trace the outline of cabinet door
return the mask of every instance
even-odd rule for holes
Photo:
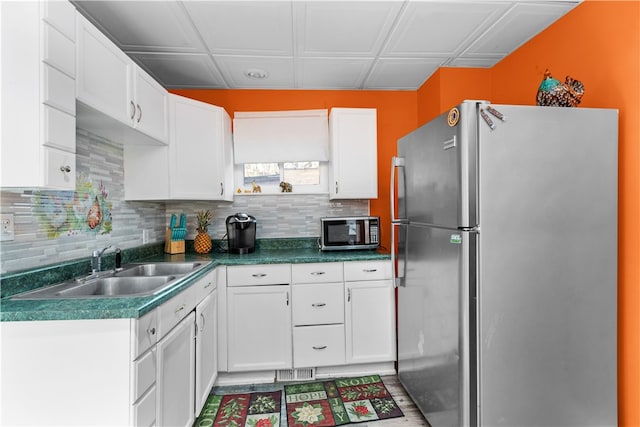
[[[224,169],[222,155],[224,120],[225,110],[219,107],[175,95],[170,95],[170,193],[172,199],[223,200],[225,196]]]
[[[157,344],[158,365],[157,382],[157,426],[192,426],[194,421],[195,394],[195,315],[193,311],[189,316],[186,317]]]
[[[169,138],[168,133],[168,94],[166,90],[142,69],[134,64],[133,69],[133,74],[135,90],[135,115],[133,119],[134,125],[137,129],[158,140],[167,143]]]
[[[205,298],[196,308],[196,404],[195,413],[199,414],[204,405],[217,376],[217,301],[217,292],[213,291],[210,295]]]
[[[329,186],[330,199],[374,199],[378,197],[377,186],[377,126],[376,109],[342,108],[332,108],[330,115],[330,136],[331,156],[329,173],[330,177]]]
[[[87,20],[78,13],[77,63],[76,84],[78,100],[87,105],[121,122],[131,125],[135,110],[135,105],[132,101],[132,89],[130,85],[130,75],[133,62],[114,44]]]
[[[345,282],[346,316],[345,323],[346,333],[346,363],[363,363],[395,360],[395,317],[394,290],[391,280],[382,280],[378,281]]]
[[[243,371],[277,369],[290,369],[292,365],[292,347],[290,301],[289,286],[266,286],[231,287],[227,288],[228,310],[228,371]]]

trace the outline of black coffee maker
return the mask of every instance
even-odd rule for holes
[[[253,216],[242,213],[237,213],[233,215],[226,217],[226,223],[228,242],[228,249],[229,253],[240,254],[245,254],[254,252],[255,248],[256,226],[256,220]]]

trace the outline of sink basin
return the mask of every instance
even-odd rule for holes
[[[12,297],[12,299],[41,299],[74,298],[127,297],[135,297],[152,295],[161,292],[174,284],[178,280],[195,272],[208,264],[207,262],[159,262],[153,263],[128,264],[122,271],[101,272],[83,279],[72,280],[19,294]]]
[[[129,264],[123,271],[117,272],[116,271],[115,276],[122,277],[156,276],[160,276],[182,274],[187,274],[199,268],[203,264],[199,262],[165,262],[163,263]]]
[[[108,297],[143,296],[156,293],[164,289],[172,283],[176,278],[176,276],[143,276],[139,277],[107,277],[99,278],[80,283],[76,281],[71,281],[56,285],[47,287],[17,295],[12,298],[19,299],[36,299],[69,298]]]
[[[151,294],[163,289],[167,283],[175,280],[176,276],[155,276],[153,277],[109,277],[95,280],[67,289],[59,291],[56,295],[63,298],[70,297],[107,296],[115,297],[122,296],[142,295]]]

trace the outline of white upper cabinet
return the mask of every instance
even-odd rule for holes
[[[166,144],[168,140],[168,92],[135,63],[92,24],[78,13],[77,74],[77,99],[79,103],[78,120],[80,126],[109,139],[126,144]]]
[[[170,121],[171,125],[169,174],[170,178],[170,199],[213,200],[233,200],[233,164],[231,120],[224,108],[171,94],[170,99]]]
[[[329,173],[329,191],[330,199],[374,199],[378,197],[377,184],[377,114],[376,109],[366,108],[332,108],[330,113],[329,122],[330,148],[331,155]]]
[[[128,145],[124,146],[125,200],[233,200],[233,154],[231,126],[231,120],[228,114],[223,108],[169,93],[169,112],[170,136],[168,147],[152,147],[137,145]]]
[[[75,45],[76,41],[75,8],[66,1],[42,2],[0,2],[1,14],[1,103],[0,186],[9,187],[75,190],[76,111],[75,106]]]

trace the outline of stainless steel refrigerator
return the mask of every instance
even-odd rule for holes
[[[483,101],[466,101],[399,140],[397,157],[393,159],[392,181],[393,257],[397,260],[396,281],[398,288],[398,374],[401,382],[432,426],[617,426],[617,110],[601,109],[494,105]]]

